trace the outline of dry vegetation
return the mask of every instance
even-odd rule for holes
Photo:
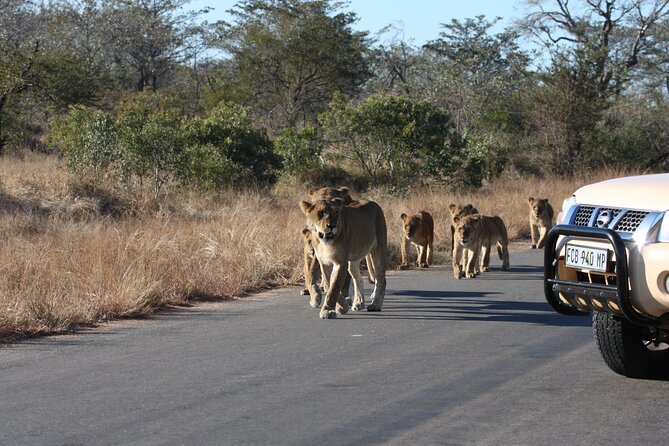
[[[235,193],[228,191],[212,199],[193,194],[172,195],[169,203],[156,204],[136,193],[82,184],[69,175],[55,158],[31,155],[21,159],[0,157],[0,339],[45,333],[55,333],[113,318],[142,316],[161,306],[185,304],[196,299],[227,299],[266,287],[297,283],[301,280],[301,230],[304,222],[297,205],[298,200],[306,197],[305,191],[269,196],[260,192]],[[392,263],[399,260],[400,214],[428,210],[435,218],[437,263],[446,263],[450,242],[448,204],[473,202],[482,213],[502,215],[512,238],[527,238],[527,196],[548,197],[557,211],[562,200],[582,183],[576,180],[548,180],[507,178],[471,194],[454,194],[442,189],[417,191],[405,198],[395,198],[372,191],[363,196],[380,202],[388,221]],[[601,178],[615,176],[620,172],[605,172]]]

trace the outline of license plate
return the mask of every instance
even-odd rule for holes
[[[581,246],[567,243],[565,250],[565,266],[572,267],[603,272],[607,272],[608,258],[609,251],[605,249],[601,249]]]

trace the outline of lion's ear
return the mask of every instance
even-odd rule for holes
[[[528,199],[528,203],[531,205],[535,201],[533,197],[529,197]]]
[[[306,201],[301,201],[299,204],[301,210],[304,215],[307,216],[313,207],[314,206],[310,203]]]
[[[305,237],[309,236],[310,232],[311,232],[310,229],[306,228],[305,227],[302,231],[302,233]]]
[[[449,206],[449,210],[452,216],[455,212],[457,207],[455,204],[450,204]]]
[[[549,198],[544,198],[543,201],[545,201],[547,204],[549,200],[547,199]]]
[[[403,220],[408,216],[404,213],[402,213],[400,216],[400,220]]]

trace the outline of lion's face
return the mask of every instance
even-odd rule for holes
[[[475,239],[475,233],[478,229],[478,225],[480,221],[480,218],[478,218],[478,214],[464,216],[459,219],[456,231],[460,244],[464,246],[467,245]]]
[[[402,213],[400,217],[403,223],[404,233],[408,240],[412,240],[420,226],[421,222],[420,218],[417,216],[408,216]]]
[[[535,199],[530,197],[528,201],[532,215],[536,218],[539,218],[547,214],[548,205],[548,199],[544,198],[545,199]]]
[[[330,201],[318,201],[312,204],[303,200],[300,204],[302,211],[307,218],[311,225],[313,225],[313,230],[321,241],[327,244],[333,242],[337,235],[340,227],[339,224],[340,216],[343,206],[343,201],[339,197]]]
[[[478,212],[475,207],[471,204],[464,205],[459,205],[451,204],[449,207],[449,211],[451,215],[453,223],[457,224],[461,217],[468,215],[479,213]]]

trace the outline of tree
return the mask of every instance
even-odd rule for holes
[[[409,97],[415,97],[420,94],[420,76],[426,74],[422,60],[422,53],[410,43],[400,38],[400,30],[391,25],[380,30],[378,36],[391,35],[386,41],[371,48],[370,55],[370,68],[374,74],[365,86],[365,92],[371,94],[379,92],[405,95]]]
[[[114,53],[115,61],[120,69],[128,70],[137,91],[148,89],[155,91],[166,83],[166,77],[180,64],[192,57],[194,49],[197,45],[197,38],[202,31],[194,22],[195,18],[207,10],[181,13],[182,9],[191,0],[110,0],[105,13],[109,18],[109,31],[115,43]]]
[[[575,58],[586,58],[592,63],[593,77],[596,81],[597,93],[607,96],[610,92],[617,94],[621,93],[629,80],[630,70],[637,66],[655,44],[653,37],[656,28],[666,22],[669,12],[669,0],[582,0],[570,5],[569,0],[528,0],[528,4],[534,11],[528,14],[521,22],[521,27],[553,51],[563,54],[570,54]]]
[[[442,24],[444,30],[438,39],[429,42],[423,47],[432,60],[432,68],[428,73],[428,100],[450,111],[458,133],[465,135],[485,131],[497,120],[490,118],[497,113],[510,113],[504,109],[523,84],[523,78],[529,62],[529,56],[519,48],[518,34],[509,30],[492,35],[489,31],[501,18],[488,21],[483,15],[475,18],[462,21],[454,19],[448,24]]]
[[[542,156],[545,170],[563,175],[569,175],[573,173],[582,157],[588,149],[587,141],[597,130],[597,125],[608,106],[603,97],[597,91],[597,81],[594,69],[586,57],[570,61],[559,55],[554,55],[552,64],[549,70],[537,74],[537,83],[525,92],[526,107],[525,113],[534,130],[536,139],[534,145]]]
[[[0,153],[4,152],[13,137],[19,132],[18,128],[20,124],[17,119],[18,110],[13,107],[18,107],[25,94],[39,85],[39,62],[41,55],[41,48],[40,37],[42,33],[42,28],[36,8],[31,2],[16,0],[0,0]]]
[[[608,109],[620,96],[629,84],[632,72],[639,67],[640,61],[648,57],[649,50],[655,46],[654,36],[659,26],[665,26],[669,13],[669,0],[582,0],[572,4],[567,0],[531,0],[527,2],[534,11],[528,14],[521,23],[522,28],[543,43],[550,51],[552,66],[541,71],[539,88],[532,89],[528,102],[532,105],[530,118],[541,134],[539,147],[544,153],[552,154],[550,166],[559,173],[568,174],[585,158],[591,157],[594,147],[591,141],[603,141],[596,132],[608,131],[606,123],[601,121]]]
[[[220,37],[216,45],[228,52],[232,60],[231,78],[229,82],[233,84],[242,103],[250,107],[256,118],[273,133],[277,133],[288,127],[298,128],[315,122],[317,114],[325,110],[335,91],[355,95],[370,75],[365,56],[368,44],[366,33],[353,31],[351,26],[357,20],[355,14],[337,12],[342,4],[326,0],[246,0],[238,3],[231,13],[235,18],[235,24],[219,23]]]

